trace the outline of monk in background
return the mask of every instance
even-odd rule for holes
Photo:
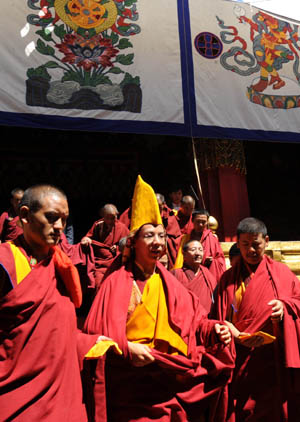
[[[176,218],[178,222],[181,232],[181,234],[188,234],[192,231],[193,227],[192,218],[192,214],[194,210],[195,206],[195,201],[193,197],[189,196],[184,196],[181,201],[181,205],[176,215]]]
[[[218,283],[221,276],[226,269],[225,258],[220,244],[217,237],[208,227],[209,214],[207,210],[195,210],[192,214],[192,218],[193,230],[188,234],[182,236],[174,268],[181,268],[183,264],[182,246],[189,240],[198,240],[202,245],[204,253],[203,254],[202,265],[208,268]]]
[[[176,259],[178,246],[179,244],[181,233],[176,217],[173,211],[168,207],[166,203],[165,198],[162,194],[156,192],[156,197],[161,215],[163,224],[165,228],[167,236],[167,248],[166,250],[168,259],[167,268],[172,269]]]
[[[173,186],[172,190],[169,193],[168,207],[172,210],[177,211],[180,209],[183,195],[182,189],[178,186]]]
[[[207,268],[202,265],[203,253],[203,248],[200,242],[195,240],[191,240],[183,245],[183,267],[178,269],[172,270],[172,274],[187,288],[197,295],[201,304],[209,315],[211,310],[214,291],[217,285],[216,279],[214,277]]]
[[[286,265],[272,260],[264,253],[269,241],[265,224],[256,218],[246,218],[240,222],[237,228],[238,245],[241,255],[236,263],[222,275],[216,300],[216,317],[228,320],[235,339],[237,356],[233,380],[229,389],[229,408],[227,421],[238,422],[262,421],[267,422],[299,422],[300,412],[300,286],[299,281]]]
[[[119,251],[118,244],[121,239],[129,234],[129,231],[127,227],[117,219],[118,215],[118,211],[115,205],[111,204],[106,204],[101,210],[102,219],[96,221],[86,235],[86,236],[81,239],[81,245],[93,245],[96,270],[95,274],[96,284],[96,288],[100,285],[106,271],[113,261]]]
[[[22,233],[22,227],[18,217],[18,207],[20,203],[24,193],[23,189],[19,188],[16,188],[11,191],[11,196],[10,201],[11,207],[7,211],[2,213],[0,217],[0,243],[8,240],[12,240]]]

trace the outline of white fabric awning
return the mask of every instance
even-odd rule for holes
[[[228,1],[240,3],[244,3],[257,8],[263,10],[284,20],[287,20],[293,23],[298,24],[300,23],[300,4],[299,0],[250,0],[251,1],[243,0],[224,0]]]

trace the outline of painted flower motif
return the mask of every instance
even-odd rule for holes
[[[85,69],[83,70],[90,71],[92,67],[96,68],[101,65],[103,67],[112,67],[113,65],[111,59],[116,56],[119,50],[113,47],[110,39],[104,38],[100,35],[96,35],[89,39],[87,39],[78,34],[67,34],[61,44],[57,44],[56,46],[65,56],[62,60],[62,62],[74,64]]]

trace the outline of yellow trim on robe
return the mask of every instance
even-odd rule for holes
[[[244,281],[243,282],[242,280],[240,285],[237,289],[235,293],[235,297],[236,309],[238,311],[244,295],[245,293],[246,287]],[[235,324],[237,318],[236,317],[236,312],[234,312],[232,318],[232,322]]]
[[[14,257],[16,273],[17,283],[18,284],[31,272],[31,268],[29,263],[27,259],[24,255],[16,245],[10,242],[8,242],[11,248]]]
[[[138,305],[128,321],[126,327],[127,340],[132,342],[141,343],[165,353],[174,354],[183,353],[186,357],[188,349],[187,345],[179,335],[169,326],[169,315],[162,281],[159,274],[153,274],[146,283],[142,297],[142,302]]]
[[[175,269],[182,268],[183,266],[184,260],[183,253],[182,249],[185,243],[187,243],[190,239],[190,234],[187,234],[182,237],[181,241],[177,255],[175,263],[173,269]]]
[[[85,358],[90,359],[96,359],[102,356],[112,347],[113,347],[118,354],[122,355],[122,352],[119,347],[117,343],[111,340],[103,340],[98,343],[95,344],[88,352],[85,356]]]

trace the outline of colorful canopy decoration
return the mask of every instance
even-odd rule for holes
[[[298,20],[300,15],[295,7],[292,14],[283,13],[282,5],[292,2],[212,0],[208,1],[190,0],[80,0],[10,0],[2,5],[2,12],[1,63],[0,124],[49,128],[95,131],[165,134],[180,136],[288,141],[299,141],[300,83],[299,60],[300,48]],[[271,3],[278,4],[271,12]]]

